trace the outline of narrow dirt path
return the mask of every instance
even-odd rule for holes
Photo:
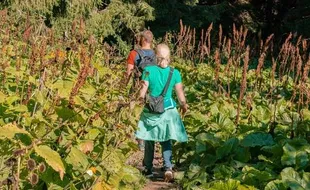
[[[162,176],[164,175],[164,172],[160,170],[162,169],[160,168],[156,168],[155,166],[154,171],[154,178],[153,178],[148,181],[143,189],[144,190],[179,190],[181,189],[178,184],[174,183],[168,183],[164,182],[164,180]]]
[[[148,180],[148,181],[143,189],[144,190],[181,190],[180,186],[176,183],[168,183],[164,182],[163,175],[164,177],[164,172],[162,171],[161,170],[163,162],[160,151],[160,145],[156,143],[155,154],[153,163],[154,167],[154,176],[153,178]],[[130,157],[127,161],[127,164],[131,165],[141,170],[143,169],[142,163],[143,157],[143,153],[142,151],[138,151],[133,154]]]

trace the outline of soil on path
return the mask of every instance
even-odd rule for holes
[[[173,183],[168,183],[164,182],[164,180],[162,176],[164,175],[164,171],[163,173],[160,168],[154,168],[154,178],[153,178],[148,181],[143,189],[144,190],[181,190],[181,188],[177,185],[179,184]]]
[[[148,180],[143,190],[181,190],[181,187],[176,183],[170,183],[164,182],[164,172],[162,171],[161,170],[163,162],[160,151],[160,145],[156,144],[154,160],[153,162],[154,168],[154,177]],[[127,164],[131,165],[137,168],[141,171],[143,168],[142,163],[143,157],[143,153],[142,151],[138,151],[133,154],[130,157],[127,161]]]

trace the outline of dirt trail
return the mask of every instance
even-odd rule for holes
[[[162,176],[164,175],[164,171],[163,173],[160,168],[156,168],[155,166],[154,171],[154,178],[153,178],[148,181],[143,189],[144,190],[178,190],[182,189],[177,185],[179,184],[173,183],[168,183],[164,182],[164,180]]]
[[[153,178],[148,180],[148,181],[143,189],[144,190],[181,190],[180,186],[176,183],[165,183],[163,177],[165,172],[161,171],[163,161],[161,156],[160,149],[160,145],[156,144],[155,153],[155,158],[153,162],[154,168],[154,176]],[[142,165],[143,153],[142,151],[138,151],[133,154],[130,157],[127,161],[127,164],[131,165],[139,169],[140,170],[142,170]]]

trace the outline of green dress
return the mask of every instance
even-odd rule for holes
[[[164,100],[165,112],[161,114],[157,114],[149,113],[145,107],[141,114],[140,119],[138,123],[138,129],[135,136],[139,139],[154,141],[163,142],[169,140],[175,140],[179,142],[186,142],[188,139],[185,129],[184,125],[178,112],[176,108],[176,104],[172,97],[172,92],[175,85],[182,82],[180,72],[175,68]],[[163,90],[166,83],[169,75],[170,67],[163,68],[156,66],[149,66],[145,68],[142,76],[142,80],[149,82],[149,93],[153,96],[159,96]]]

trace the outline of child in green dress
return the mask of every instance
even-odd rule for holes
[[[188,108],[184,94],[180,72],[176,69],[174,69],[170,83],[166,94],[164,98],[164,102],[165,112],[161,114],[150,113],[147,108],[144,108],[138,123],[138,129],[136,133],[136,138],[144,140],[145,146],[143,164],[145,168],[144,174],[149,177],[153,175],[152,171],[154,155],[154,141],[160,142],[162,149],[162,153],[164,161],[165,175],[165,181],[169,181],[173,179],[172,164],[171,162],[172,158],[172,144],[171,140],[175,140],[179,142],[186,142],[188,139],[181,117],[176,108],[176,103],[172,96],[173,89],[174,91],[175,89],[181,109],[184,114]],[[170,62],[170,51],[168,46],[164,44],[159,44],[156,48],[156,53],[158,66],[149,66],[145,68],[142,77],[143,83],[140,93],[140,98],[145,98],[147,91],[148,91],[150,95],[156,97],[161,94],[167,82],[170,70],[169,64]]]

